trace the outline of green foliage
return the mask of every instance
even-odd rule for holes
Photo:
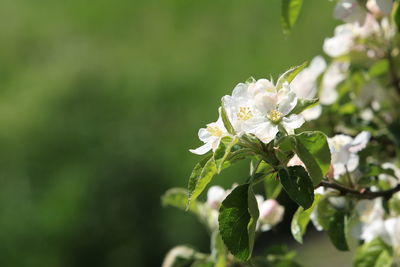
[[[307,66],[308,62],[304,62],[304,63],[298,66],[293,67],[288,70],[281,75],[278,80],[276,84],[276,86],[277,90],[281,89],[284,83],[286,82],[290,84],[290,83],[297,75],[297,74]]]
[[[283,187],[291,199],[301,206],[306,210],[306,209],[310,208],[314,200],[314,190],[312,182],[308,174],[305,169],[301,166],[292,166],[294,167],[282,168],[279,171],[280,181]]]
[[[221,204],[219,218],[219,228],[222,239],[230,252],[239,259],[245,261],[251,257],[254,243],[255,230],[257,221],[259,214],[256,200],[252,188],[251,184],[244,184],[236,187],[225,199]]]
[[[238,138],[234,138],[227,136],[222,138],[219,146],[213,155],[214,159],[217,169],[217,173],[220,173],[223,165],[229,156],[230,156],[233,146],[237,144],[238,140]]]
[[[388,267],[392,266],[391,248],[380,239],[376,237],[376,239],[364,244],[357,249],[353,262],[353,267]]]
[[[315,99],[298,99],[298,101],[295,107],[289,114],[298,114],[305,110],[314,106],[318,103],[319,99],[317,98],[313,98]]]
[[[316,131],[307,131],[300,134],[296,135],[296,153],[305,165],[309,173],[312,180],[314,186],[318,185],[324,177],[328,171],[330,166],[331,160],[331,156],[326,136],[322,132]]]
[[[389,68],[389,63],[387,59],[381,59],[383,60],[379,60],[373,64],[369,70],[369,75],[372,77],[377,77],[386,73],[388,73],[387,72]]]
[[[282,0],[281,15],[281,22],[283,29],[284,33],[288,34],[289,33],[296,22],[298,17],[300,13],[303,2],[303,0]]]
[[[211,267],[213,265],[201,265],[207,263],[207,255],[200,253],[191,247],[187,246],[177,246],[170,250],[166,256],[163,263],[162,267],[176,267],[199,266],[209,266]]]
[[[169,206],[177,208],[182,210],[186,210],[187,208],[188,198],[188,194],[187,189],[181,188],[172,188],[168,190],[167,190],[163,196],[161,198],[161,202],[163,206]],[[195,213],[197,212],[197,202],[195,201],[191,201],[190,206],[189,204],[188,210]]]
[[[319,201],[319,200],[321,196],[319,195],[315,195],[313,204],[312,205],[310,209],[304,210],[304,208],[300,207],[297,210],[293,216],[291,223],[291,230],[292,234],[296,241],[300,243],[304,242],[303,241],[303,236],[305,233],[308,225],[310,221],[310,218],[311,214]]]
[[[227,266],[227,261],[226,257],[227,253],[227,250],[220,235],[218,231],[214,231],[212,234],[211,239],[211,255],[213,259],[214,265],[212,266],[217,267],[223,267]]]
[[[338,250],[345,251],[349,250],[349,248],[347,244],[347,229],[348,225],[347,218],[346,214],[340,211],[336,211],[330,218],[329,223],[329,227],[328,234],[330,238],[331,241]]]
[[[187,209],[190,205],[190,202],[195,200],[201,193],[205,188],[211,180],[213,176],[217,173],[217,167],[213,158],[212,155],[208,155],[201,161],[197,164],[195,166],[189,179],[188,188],[188,196]]]
[[[269,176],[268,174],[264,180],[264,182],[265,194],[267,198],[272,199],[276,199],[279,195],[282,189],[282,186],[278,178],[277,177],[277,173],[275,172],[276,173],[271,173]]]
[[[223,103],[221,100],[221,106],[219,110],[221,115],[222,120],[225,127],[228,132],[229,133],[234,135],[235,133],[234,129],[232,125],[229,120],[228,116],[227,116],[225,108]]]
[[[393,17],[393,19],[397,27],[397,30],[400,31],[400,4],[398,3],[397,2]]]
[[[274,245],[268,248],[260,255],[252,260],[253,265],[249,266],[264,267],[300,267],[301,265],[295,261],[296,252],[290,251],[285,245]]]

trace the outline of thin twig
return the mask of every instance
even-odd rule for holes
[[[321,181],[320,185],[318,186],[323,186],[329,188],[335,189],[339,191],[341,195],[350,195],[358,198],[365,199],[373,199],[379,197],[384,197],[388,199],[395,193],[400,191],[400,184],[393,188],[388,190],[380,191],[376,192],[372,192],[368,190],[362,189],[364,190],[356,190],[345,187],[336,183],[334,183],[326,181]]]

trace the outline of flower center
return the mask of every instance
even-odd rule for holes
[[[267,117],[268,119],[274,123],[278,123],[282,119],[283,115],[284,114],[277,110],[272,110],[268,112]]]
[[[216,126],[208,126],[207,129],[208,132],[213,136],[219,137],[222,136],[222,131]]]
[[[252,118],[253,116],[251,111],[249,107],[240,107],[238,112],[237,115],[238,120],[242,120],[245,121]]]

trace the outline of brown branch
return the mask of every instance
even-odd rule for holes
[[[358,198],[365,199],[373,199],[379,197],[383,197],[389,199],[395,193],[400,191],[400,184],[399,184],[395,187],[391,189],[382,191],[374,192],[364,189],[360,190],[356,190],[345,187],[336,183],[334,183],[326,181],[321,181],[320,185],[318,186],[323,186],[329,188],[335,189],[339,191],[341,196],[342,195],[350,195]]]

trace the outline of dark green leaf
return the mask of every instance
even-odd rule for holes
[[[256,200],[251,185],[245,184],[236,187],[225,199],[221,204],[219,218],[219,228],[222,239],[230,252],[239,259],[245,261],[249,259],[253,250],[255,231],[257,221],[259,214]]]
[[[279,170],[279,175],[281,183],[283,187],[291,199],[301,206],[306,210],[312,205],[314,198],[314,190],[312,182],[308,174],[305,169],[301,166],[292,166],[294,167],[283,168]]]
[[[322,132],[316,131],[308,131],[300,134],[296,136],[297,143],[296,148],[296,153],[305,165],[314,185],[314,186],[318,185],[323,178],[327,173],[329,169],[331,162],[331,155],[326,136]]]
[[[196,165],[189,179],[188,188],[188,202],[187,209],[189,208],[190,202],[195,200],[201,193],[205,188],[211,180],[213,176],[217,173],[217,168],[214,160],[211,155],[209,155]]]
[[[392,263],[391,252],[390,247],[377,237],[376,239],[364,244],[358,248],[355,254],[353,261],[353,266],[358,267],[378,267],[385,266],[390,267]]]
[[[291,226],[291,230],[292,234],[296,241],[300,243],[304,242],[302,238],[306,231],[307,227],[309,223],[311,214],[319,200],[321,196],[319,195],[315,195],[314,201],[310,209],[305,210],[301,207],[298,208],[292,219]]]
[[[334,215],[330,218],[328,234],[330,238],[331,241],[338,250],[344,251],[348,251],[349,249],[347,243],[347,217],[343,212],[339,211],[338,211],[334,213]]]
[[[394,12],[394,16],[393,18],[396,25],[397,27],[397,29],[400,33],[400,6],[399,4],[395,5],[397,6],[395,11]]]
[[[303,2],[303,0],[282,0],[281,17],[281,21],[284,33],[287,34],[289,33],[296,22],[300,12]]]
[[[304,63],[298,66],[293,67],[288,70],[280,76],[277,82],[276,86],[277,90],[280,90],[285,82],[287,82],[290,84],[291,81],[296,77],[298,73],[306,67],[308,63],[306,62],[304,62]]]
[[[233,138],[228,136],[222,138],[219,146],[215,152],[214,155],[214,160],[216,164],[218,174],[222,169],[223,165],[228,158],[231,153],[233,146],[237,144],[238,140],[237,138]]]

